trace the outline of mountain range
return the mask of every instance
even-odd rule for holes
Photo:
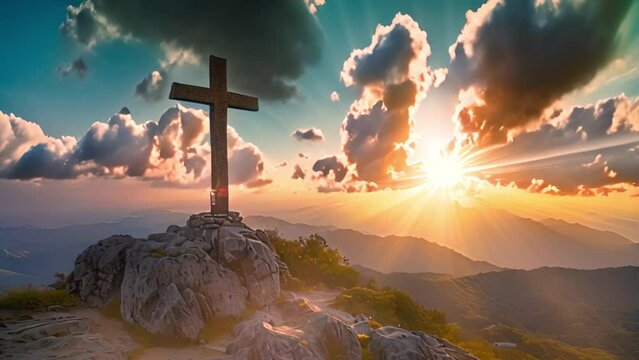
[[[489,263],[481,261],[475,261],[453,250],[435,243],[420,238],[404,236],[389,236],[383,237],[348,229],[340,229],[330,226],[314,226],[306,224],[294,224],[275,218],[263,216],[249,216],[244,220],[248,225],[255,228],[277,230],[284,238],[295,239],[315,233],[321,235],[331,247],[338,249],[351,263],[366,266],[384,272],[396,271],[411,272],[428,272],[450,274],[456,276],[461,276],[483,272],[500,270],[500,268]]]
[[[639,245],[617,234],[555,219],[536,221],[519,217],[503,211],[489,210],[482,211],[456,206],[453,212],[463,226],[449,230],[447,246],[423,238],[411,236],[380,236],[360,231],[338,228],[334,226],[293,223],[267,216],[247,216],[244,222],[255,228],[276,229],[287,239],[295,239],[317,233],[321,235],[348,258],[352,264],[360,265],[382,272],[412,272],[446,274],[456,277],[500,270],[504,268],[532,268],[546,266],[557,266],[588,269],[616,266],[639,265]],[[22,283],[45,283],[52,280],[55,271],[70,271],[75,258],[86,246],[112,234],[129,234],[138,237],[165,230],[169,224],[184,224],[189,214],[167,211],[146,211],[132,214],[126,217],[100,223],[71,225],[55,228],[41,228],[30,226],[0,227],[0,288]],[[424,223],[432,223],[432,218],[425,218]]]
[[[474,207],[465,207],[453,202],[441,211],[425,214],[417,221],[408,225],[400,232],[447,247],[468,258],[489,263],[500,268],[532,269],[547,266],[567,267],[581,269],[591,269],[632,265],[639,265],[639,246],[629,239],[610,231],[602,231],[576,223],[570,223],[557,219],[544,219],[539,221],[514,215],[506,211],[488,206]],[[247,221],[263,228],[277,228],[285,237],[294,238],[316,232],[324,235],[337,229],[325,226],[314,228],[310,225],[287,223],[278,219],[266,217],[248,217]],[[383,214],[378,218],[369,219],[366,223],[368,233],[388,233],[382,229],[390,220]],[[381,271],[417,271],[414,269],[392,269],[385,268]],[[371,264],[371,268],[382,270]],[[389,237],[395,241],[399,237]],[[416,255],[413,262],[420,258]],[[355,254],[346,254],[350,258]],[[337,233],[332,235],[341,238]]]
[[[460,278],[438,277],[431,274],[401,273],[383,273],[362,267],[357,267],[364,283],[374,278],[379,286],[390,286],[405,291],[427,308],[435,308],[444,312],[448,320],[461,324],[463,328],[494,341],[523,343],[522,332],[549,337],[574,346],[600,348],[625,359],[639,359],[639,267],[629,267],[582,270],[560,268],[543,268],[532,270],[508,270],[479,274]]]

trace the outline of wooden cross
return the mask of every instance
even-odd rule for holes
[[[258,98],[227,91],[226,59],[210,55],[209,60],[209,76],[210,84],[209,88],[177,83],[173,82],[169,97],[170,99],[187,101],[210,105],[210,125],[211,161],[211,213],[216,214],[227,214],[229,209],[228,167],[227,146],[227,108],[258,111]]]

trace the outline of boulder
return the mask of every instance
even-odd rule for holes
[[[230,354],[229,360],[250,359],[254,360],[281,359],[300,359],[309,360],[338,359],[357,360],[361,359],[361,348],[356,335],[350,326],[331,314],[324,312],[305,298],[292,298],[278,303],[267,312],[258,312],[251,318],[238,324],[234,330],[233,341],[227,346],[227,353]]]
[[[166,233],[152,234],[146,239],[136,239],[126,236],[113,236],[87,248],[76,260],[76,265],[69,282],[69,289],[93,306],[102,307],[115,297],[121,301],[121,315],[126,321],[140,325],[151,333],[196,340],[204,324],[218,316],[241,316],[249,304],[259,307],[268,306],[278,294],[280,289],[280,271],[277,256],[255,232],[242,223],[239,214],[233,213],[228,216],[220,216],[203,213],[190,216],[186,227],[169,226]]]
[[[368,348],[374,359],[383,360],[452,360],[478,360],[477,358],[454,346],[445,340],[430,336],[423,332],[417,331],[414,332],[391,326],[386,326],[370,332],[370,338]]]
[[[127,250],[133,246],[136,241],[141,241],[141,239],[135,239],[127,235],[114,235],[86,248],[76,259],[74,270],[68,277],[67,284],[67,289],[79,296],[91,306],[101,307],[105,305],[113,298],[119,298],[119,292],[125,269]]]

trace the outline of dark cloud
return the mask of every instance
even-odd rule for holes
[[[167,77],[167,72],[155,70],[153,71],[138,84],[136,86],[135,91],[135,95],[146,101],[158,101],[167,97],[168,92],[167,91],[168,86]]]
[[[66,20],[60,26],[60,30],[64,35],[73,39],[82,45],[88,48],[95,46],[98,42],[115,38],[120,35],[116,27],[108,23],[104,16],[96,12],[93,2],[87,1],[76,7],[69,5],[67,8]]]
[[[312,168],[313,171],[321,173],[321,176],[326,177],[332,176],[336,182],[341,182],[347,174],[347,169],[345,165],[335,156],[331,156],[316,161]]]
[[[524,133],[516,137],[508,144],[486,152],[485,159],[499,159],[491,162],[508,164],[482,171],[482,175],[493,183],[512,184],[532,192],[540,192],[552,194],[573,194],[584,195],[607,194],[615,189],[619,191],[627,186],[639,186],[639,98],[629,99],[622,95],[603,100],[594,105],[580,106],[559,113],[555,113],[555,117],[535,131]]]
[[[294,168],[294,171],[291,177],[291,178],[295,180],[298,179],[305,179],[306,175],[306,174],[303,170],[299,164],[296,164]]]
[[[352,182],[369,182],[368,191],[377,188],[377,184],[391,185],[393,173],[400,174],[410,169],[407,163],[412,125],[411,117],[415,106],[426,96],[426,92],[442,78],[444,72],[431,70],[427,61],[431,53],[426,34],[410,16],[397,14],[389,26],[378,25],[369,46],[362,49],[355,49],[344,63],[341,78],[346,86],[356,85],[361,90],[361,95],[351,106],[348,113],[341,126],[342,142],[342,149],[348,164],[355,164]],[[348,191],[348,184],[343,187],[343,191]],[[358,184],[357,189],[363,188]]]
[[[401,80],[405,79],[410,63],[416,55],[415,50],[412,46],[413,36],[408,28],[402,24],[397,24],[382,35],[378,40],[374,39],[373,47],[368,51],[362,51],[351,54],[352,66],[345,68],[342,76],[352,78],[353,83],[363,86],[374,83],[381,82],[392,82],[397,79]]]
[[[76,7],[70,6],[67,11],[67,18],[60,28],[64,34],[89,47],[100,41],[125,35],[157,44],[171,43],[183,48],[191,49],[199,56],[205,58],[211,53],[229,59],[229,80],[232,87],[267,100],[284,100],[297,96],[298,90],[293,81],[301,76],[307,66],[316,62],[320,55],[323,33],[316,18],[311,14],[306,3],[300,0],[274,1],[267,0],[221,1],[187,0],[177,5],[171,1],[131,0],[89,0]]]
[[[208,115],[202,111],[179,106],[168,109],[157,122],[150,121],[143,124],[137,124],[126,107],[112,117],[105,123],[96,121],[79,141],[72,137],[53,138],[45,135],[39,126],[18,117],[0,112],[0,178],[27,180],[43,178],[58,179],[70,179],[83,176],[132,177],[162,181],[173,184],[201,184],[209,172],[210,146],[205,142],[208,131]],[[256,146],[243,140],[233,128],[228,127],[229,179],[232,184],[254,187],[265,185],[273,181],[263,176],[264,166],[261,152]]]
[[[297,129],[290,135],[294,138],[299,141],[306,141],[317,142],[322,141],[325,139],[323,134],[321,130],[315,127],[307,129]]]
[[[167,98],[168,94],[169,75],[173,68],[178,65],[195,64],[199,64],[199,57],[190,49],[181,48],[175,44],[163,42],[160,46],[164,53],[164,57],[160,62],[160,69],[151,71],[147,76],[136,85],[134,94],[146,101],[152,102]]]
[[[406,161],[408,156],[406,148],[396,146],[407,141],[410,133],[410,125],[408,109],[404,108],[389,110],[383,109],[383,102],[379,101],[374,107],[367,112],[360,114],[349,114],[343,123],[342,128],[348,141],[343,144],[343,150],[349,162],[356,165],[357,174],[360,179],[374,182],[387,181],[390,176],[390,170],[399,172],[407,169]]]
[[[475,12],[469,12],[467,23],[450,51],[452,56],[448,79],[462,89],[455,115],[459,130],[467,136],[464,140],[481,145],[505,143],[511,131],[518,131],[538,120],[544,110],[563,95],[589,82],[610,60],[616,47],[619,27],[631,4],[631,0],[609,1],[587,0],[581,1],[491,0]]]
[[[57,67],[57,72],[64,77],[66,77],[74,74],[81,78],[83,78],[88,70],[88,66],[82,58],[78,58],[69,64]]]

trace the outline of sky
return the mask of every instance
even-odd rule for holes
[[[208,87],[208,54],[228,58],[228,89],[259,97],[259,113],[230,110],[228,135],[231,208],[247,213],[280,215],[289,219],[364,227],[399,201],[409,201],[406,209],[436,207],[441,197],[470,206],[487,203],[523,216],[538,218],[554,216],[613,230],[619,221],[639,221],[639,1],[440,1],[288,0],[274,3],[266,0],[222,1],[6,1],[0,3],[0,17],[5,29],[0,41],[0,136],[0,225],[58,225],[99,220],[142,209],[205,210],[208,203],[208,107],[167,99],[171,81]],[[400,225],[387,232],[406,233]]]

